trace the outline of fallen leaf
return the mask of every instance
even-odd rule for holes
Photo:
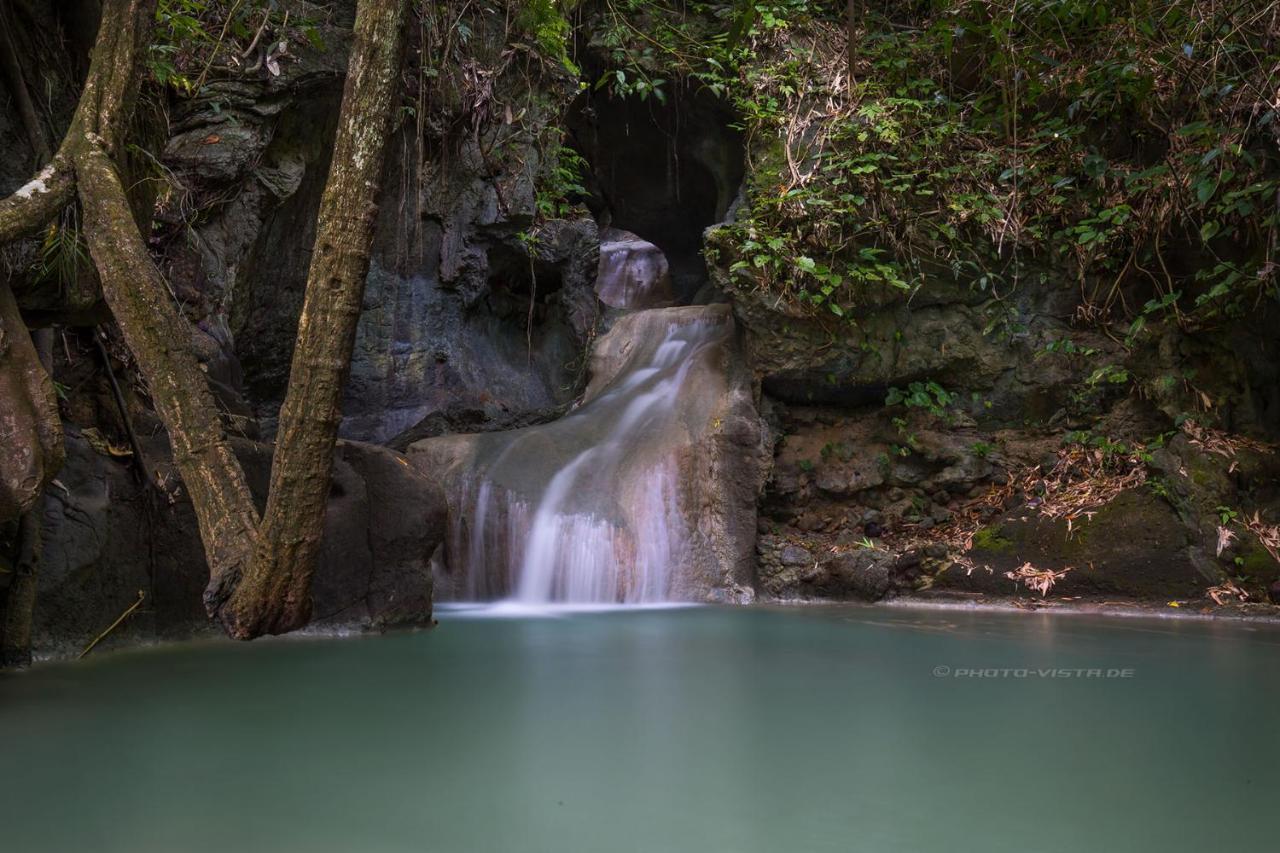
[[[94,451],[101,455],[113,457],[129,457],[133,455],[132,450],[128,448],[112,444],[97,428],[82,429],[82,435]]]

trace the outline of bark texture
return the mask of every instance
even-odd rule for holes
[[[39,567],[43,554],[46,492],[42,491],[31,508],[21,517],[18,533],[18,547],[13,574],[8,588],[0,633],[0,667],[24,667],[30,665],[32,657],[32,629],[36,598]],[[32,339],[46,378],[52,376],[53,352],[53,331],[45,328],[32,333]],[[60,423],[55,420],[52,425],[60,431]],[[61,451],[64,445],[59,440],[57,447]]]
[[[19,528],[19,548],[13,576],[8,589],[0,632],[0,667],[12,668],[29,666],[31,662],[32,626],[37,589],[38,569],[43,547],[44,494],[22,519]]]
[[[311,613],[311,580],[321,541],[343,390],[347,378],[370,260],[378,191],[382,178],[387,140],[392,129],[404,35],[405,0],[362,0],[358,7],[354,38],[331,167],[319,211],[317,231],[286,396],[281,411],[267,505],[250,569],[232,586],[224,573],[215,570],[205,597],[210,613],[218,617],[230,635],[241,638],[289,631],[305,625]]]
[[[88,248],[99,273],[106,300],[146,382],[159,415],[167,427],[176,465],[193,503],[211,572],[234,577],[242,570],[251,556],[257,521],[244,475],[228,443],[207,381],[190,346],[189,333],[160,274],[149,255],[130,210],[114,165],[92,134],[77,151],[77,170]]]
[[[404,34],[405,0],[363,0],[359,6],[332,167],[321,205],[316,239],[273,466],[266,515],[261,526],[241,467],[233,454],[204,375],[190,345],[189,333],[163,278],[148,253],[114,162],[121,153],[142,57],[154,18],[156,0],[106,0],[84,90],[61,149],[39,179],[0,203],[0,242],[38,229],[57,213],[78,187],[86,240],[105,295],[169,434],[175,462],[193,504],[210,569],[205,605],[233,637],[244,639],[301,628],[311,616],[311,578],[321,542],[343,388],[348,373],[369,259],[387,138],[391,132]],[[17,512],[29,508],[49,475],[33,455],[14,454],[13,474],[4,468],[5,483],[25,492],[10,501]],[[15,346],[29,342],[20,320],[5,320],[3,328],[22,330],[5,338]],[[35,433],[39,420],[35,411],[22,413],[23,428]],[[0,398],[28,402],[32,395],[9,394],[0,386]],[[9,374],[25,382],[23,371],[0,371],[0,385]],[[16,443],[26,449],[45,446],[34,439]]]
[[[88,78],[64,148],[70,150],[74,161],[88,247],[99,274],[105,298],[147,384],[157,410],[168,430],[175,461],[193,503],[211,571],[230,576],[238,575],[251,556],[257,520],[245,478],[225,436],[211,392],[190,345],[189,332],[162,277],[148,253],[110,154],[119,150],[130,114],[140,64],[154,18],[156,0],[109,0],[104,5],[98,40],[93,51]]]
[[[43,227],[73,199],[76,185],[73,163],[76,149],[82,145],[86,132],[97,134],[110,152],[115,152],[123,136],[137,90],[136,71],[151,31],[157,0],[106,0],[84,88],[70,127],[53,159],[26,184],[0,202],[0,245],[31,235]]]
[[[7,282],[0,278],[0,520],[15,518],[29,511],[36,503],[41,490],[54,476],[62,465],[64,453],[62,430],[52,381],[43,366]]]

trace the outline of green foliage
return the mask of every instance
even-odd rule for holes
[[[82,272],[90,266],[88,251],[74,219],[67,221],[64,215],[64,221],[49,226],[41,243],[40,256],[36,268],[36,279],[41,284],[54,284],[66,290],[74,286]]]
[[[578,67],[567,53],[572,34],[572,27],[566,16],[577,4],[579,0],[529,0],[519,4],[516,19],[517,26],[532,39],[540,53],[561,63],[567,71],[575,75],[581,73]]]
[[[304,15],[290,14],[281,0],[158,0],[156,22],[146,61],[151,77],[163,87],[171,88],[187,95],[194,95],[215,68],[222,63],[238,69],[249,61],[243,54],[251,44],[263,52],[270,48],[258,35],[269,30],[278,36],[299,43],[303,41],[317,49],[324,47],[317,21]]]
[[[936,382],[911,382],[906,390],[894,387],[890,389],[885,400],[886,407],[900,405],[925,411],[937,418],[945,418],[948,414],[947,410],[956,403],[956,396],[946,390]]]
[[[1063,440],[1063,445],[1076,445],[1099,452],[1105,464],[1128,460],[1135,457],[1142,462],[1151,462],[1151,454],[1148,448],[1142,444],[1131,445],[1123,441],[1116,440],[1106,435],[1098,435],[1085,430],[1078,430],[1067,433]]]
[[[821,449],[820,454],[821,458],[825,461],[834,456],[841,460],[846,462],[851,460],[854,455],[854,448],[847,442],[841,441],[839,442],[828,442]]]
[[[1056,354],[1079,358],[1088,358],[1097,355],[1099,351],[1095,348],[1081,345],[1069,338],[1063,338],[1048,342],[1041,353],[1037,353],[1037,357],[1052,354]]]
[[[572,196],[586,196],[586,190],[582,183],[587,166],[586,161],[572,148],[559,141],[552,141],[544,151],[544,156],[550,167],[543,172],[543,177],[536,189],[535,203],[539,217],[546,219],[565,217],[573,207]]]
[[[864,5],[853,70],[847,67],[842,3],[784,2],[683,3],[609,0],[603,41],[615,63],[608,83],[629,94],[634,83],[687,75],[733,102],[751,143],[750,204],[710,248],[733,268],[732,286],[765,291],[803,310],[851,317],[860,303],[947,276],[999,297],[1040,270],[1071,270],[1077,277],[1092,320],[1134,322],[1133,336],[1153,317],[1187,324],[1220,324],[1242,316],[1260,299],[1280,299],[1272,247],[1277,244],[1280,116],[1274,102],[1274,49],[1268,16],[1249,3],[1208,6],[1195,0],[1136,0],[1123,4],[1076,0],[937,0],[921,4]]]
[[[1085,384],[1090,387],[1110,385],[1124,385],[1130,381],[1130,375],[1126,369],[1112,364],[1107,364],[1096,369],[1085,379]]]

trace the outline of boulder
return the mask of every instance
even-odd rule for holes
[[[1091,520],[1077,519],[1069,532],[1065,521],[1039,518],[1033,508],[1014,508],[978,532],[969,556],[980,566],[990,566],[991,572],[979,569],[969,573],[955,566],[937,575],[936,588],[1000,594],[1032,594],[1004,575],[1029,562],[1037,569],[1072,570],[1054,584],[1050,596],[1120,597],[1162,602],[1172,598],[1199,598],[1207,587],[1221,581],[1221,571],[1198,560],[1195,543],[1171,506],[1146,488],[1127,490],[1098,510]]]
[[[777,600],[797,600],[820,599],[876,601],[894,593],[911,588],[910,579],[918,574],[918,561],[905,560],[886,550],[856,547],[845,547],[835,552],[825,548],[820,558],[814,558],[812,550],[793,543],[779,543],[776,536],[761,537],[759,584],[761,594]]]
[[[601,241],[595,289],[600,301],[611,307],[637,309],[667,306],[673,303],[674,297],[668,261],[660,248],[632,233],[616,229],[607,229],[601,236]]]

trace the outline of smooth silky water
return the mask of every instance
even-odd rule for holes
[[[489,618],[495,611],[445,612],[436,631],[378,637],[174,645],[116,653],[0,678],[0,849],[14,853],[268,851],[311,853],[583,851],[982,851],[1274,851],[1280,786],[1280,631],[1268,626],[891,608],[697,608]],[[939,668],[1130,669],[1131,678],[954,677]]]

